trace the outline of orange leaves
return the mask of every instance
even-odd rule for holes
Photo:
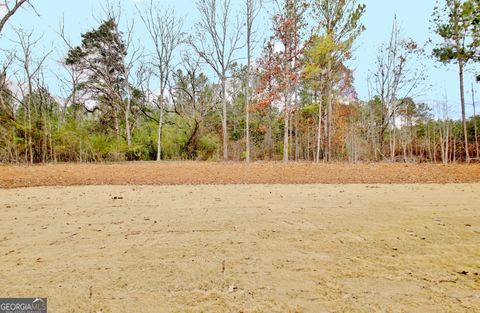
[[[254,163],[248,164],[238,163],[194,162],[168,162],[164,163],[148,162],[132,162],[128,163],[103,165],[85,164],[69,164],[26,167],[12,167],[8,166],[0,167],[0,187],[6,188],[44,186],[101,185],[109,184],[118,185],[154,185],[203,184],[286,183],[461,183],[480,182],[480,164],[470,165],[451,165],[447,166],[428,164],[409,164],[407,168],[405,164],[369,163],[353,165],[338,163],[323,165],[314,165],[306,163],[299,163],[288,165],[281,163]],[[264,131],[268,131],[267,126],[260,126]]]
[[[284,11],[274,16],[273,21],[273,30],[274,36],[269,40],[264,48],[261,58],[258,60],[259,82],[257,87],[256,104],[256,108],[260,110],[264,109],[292,93],[302,76],[302,65],[300,61],[304,49],[301,43],[301,31],[303,26],[302,7],[293,1],[286,1]],[[278,47],[281,43],[281,49]]]

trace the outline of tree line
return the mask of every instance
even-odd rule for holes
[[[65,55],[60,61],[63,73],[55,73],[56,80],[46,79],[46,63],[53,58],[52,50],[39,54],[41,39],[33,33],[15,27],[14,49],[3,51],[0,72],[0,163],[90,162],[133,160],[270,160],[327,162],[334,161],[451,162],[479,160],[478,130],[480,118],[476,115],[474,85],[472,89],[473,117],[466,114],[465,68],[480,61],[480,0],[441,0],[432,11],[432,31],[438,38],[431,50],[403,35],[394,18],[389,40],[377,50],[376,65],[369,78],[371,98],[365,101],[359,100],[354,85],[354,72],[349,66],[358,38],[365,29],[362,19],[367,7],[355,0],[280,0],[268,3],[263,0],[245,0],[239,4],[230,0],[196,0],[197,19],[194,31],[186,31],[185,19],[152,0],[136,7],[139,18],[122,23],[121,5],[107,5],[100,24],[81,35],[81,42],[72,43],[61,25],[57,36],[65,44]],[[440,63],[455,63],[458,67],[462,114],[459,121],[451,116],[448,100],[433,106],[415,100],[425,87],[427,70],[421,61],[430,55]],[[5,13],[0,22],[0,35],[10,18],[23,6],[35,12],[33,0],[5,1]],[[268,15],[271,27],[268,37],[261,29],[259,20]],[[135,22],[142,24],[144,45],[138,43]]]

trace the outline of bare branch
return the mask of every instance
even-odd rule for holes
[[[35,12],[38,16],[38,13],[35,8],[30,2],[30,0],[15,0],[15,2],[13,6],[9,5],[9,1],[8,0],[4,0],[4,3],[0,5],[0,7],[2,6],[5,8],[6,12],[4,16],[0,19],[0,35],[3,30],[4,27],[8,21],[21,7],[25,5],[29,5]]]

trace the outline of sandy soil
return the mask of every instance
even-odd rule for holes
[[[101,312],[105,313],[160,312],[480,312],[480,184],[457,184],[452,185],[326,185],[158,186],[116,186],[52,187],[0,190],[0,295],[5,296],[48,296],[51,312]]]
[[[105,165],[93,164],[72,164],[37,166],[0,166],[0,188],[7,188],[41,186],[103,185],[141,185],[224,184],[305,184],[321,183],[323,184],[366,183],[480,183],[480,164],[465,165],[399,164],[376,163],[351,165],[343,163],[333,164],[292,163],[287,165],[283,163],[255,163],[248,165],[241,163],[189,162],[131,162],[125,163]]]

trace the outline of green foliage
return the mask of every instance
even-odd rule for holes
[[[227,100],[227,124],[230,159],[244,159],[246,142],[246,88],[250,87],[250,131],[252,159],[280,160],[285,150],[292,158],[311,161],[319,149],[321,157],[343,159],[377,160],[391,156],[393,160],[408,149],[410,154],[436,155],[441,138],[448,127],[451,144],[456,143],[457,155],[461,160],[462,122],[453,120],[434,120],[428,106],[410,98],[400,99],[393,95],[389,106],[377,96],[363,103],[356,101],[352,72],[347,65],[352,56],[354,42],[365,29],[362,20],[366,7],[355,0],[281,0],[278,7],[281,11],[273,17],[273,35],[251,74],[251,81],[247,84],[247,68],[241,63],[228,63]],[[0,78],[0,162],[30,162],[30,155],[33,162],[104,162],[128,160],[156,160],[160,113],[158,99],[152,99],[159,82],[152,82],[153,90],[147,81],[159,79],[150,75],[152,63],[149,58],[133,65],[126,64],[127,46],[117,22],[109,17],[96,28],[83,34],[80,45],[69,50],[64,61],[72,77],[77,79],[72,95],[67,95],[65,103],[59,103],[42,84],[41,70],[33,79],[33,92],[18,100],[7,88],[5,69]],[[223,142],[221,89],[217,81],[211,81],[202,71],[202,65],[188,55],[172,75],[167,88],[171,93],[164,98],[162,146],[162,160],[215,160],[219,158]],[[480,61],[480,0],[441,0],[446,5],[435,10],[434,29],[442,41],[432,52],[441,63]],[[480,118],[474,117],[467,121],[468,137],[472,143],[475,138],[475,124],[480,128]],[[405,48],[417,50],[416,43],[404,42]],[[309,22],[315,23],[310,36],[306,37]],[[404,66],[403,54],[398,56],[399,67]],[[284,148],[284,135],[292,145]],[[138,78],[134,88],[127,80]],[[208,63],[210,55],[198,56]],[[283,43],[283,49],[275,49],[278,42]],[[290,128],[284,133],[286,120]],[[287,100],[289,112],[283,109]]]
[[[480,116],[476,116],[475,118],[472,117],[469,121],[467,125],[467,129],[468,135],[470,142],[475,142],[475,125],[476,123],[477,132],[477,136],[480,132]]]
[[[199,139],[198,147],[199,149],[198,154],[200,159],[203,160],[210,160],[216,158],[216,156],[221,146],[220,140],[217,136],[210,134],[206,134]]]
[[[480,43],[478,39],[478,9],[478,1],[470,0],[445,0],[444,7],[435,7],[433,18],[433,28],[436,34],[442,38],[442,42],[433,49],[433,56],[442,63],[459,62],[468,62],[474,58]]]
[[[172,123],[167,124],[164,128],[163,132],[164,131],[162,143],[163,155],[165,159],[178,159],[184,157],[185,146],[187,142],[188,138],[187,134],[188,134],[190,128],[186,120],[181,118],[182,117],[175,116]]]
[[[127,160],[141,160],[145,161],[150,160],[154,160],[156,156],[156,149],[157,123],[151,120],[144,120],[138,127],[134,129],[132,136],[133,139],[131,148],[127,148]]]
[[[317,104],[311,104],[302,108],[302,116],[307,119],[316,117],[318,115],[319,109],[319,105]]]
[[[315,0],[313,3],[313,10],[318,20],[318,30],[323,38],[320,40],[324,42],[324,51],[327,51],[333,47],[337,54],[337,58],[343,58],[347,59],[351,57],[352,47],[355,41],[366,28],[362,23],[361,20],[366,11],[366,5],[359,3],[355,0]]]
[[[119,31],[117,23],[113,18],[109,18],[102,23],[97,29],[82,34],[82,42],[81,46],[70,49],[67,54],[65,61],[66,65],[76,67],[86,77],[86,81],[83,81],[77,86],[87,90],[100,104],[99,109],[105,111],[110,110],[109,106],[121,105],[122,100],[126,90],[126,70],[124,57],[127,55],[127,47],[123,39],[123,33]]]

